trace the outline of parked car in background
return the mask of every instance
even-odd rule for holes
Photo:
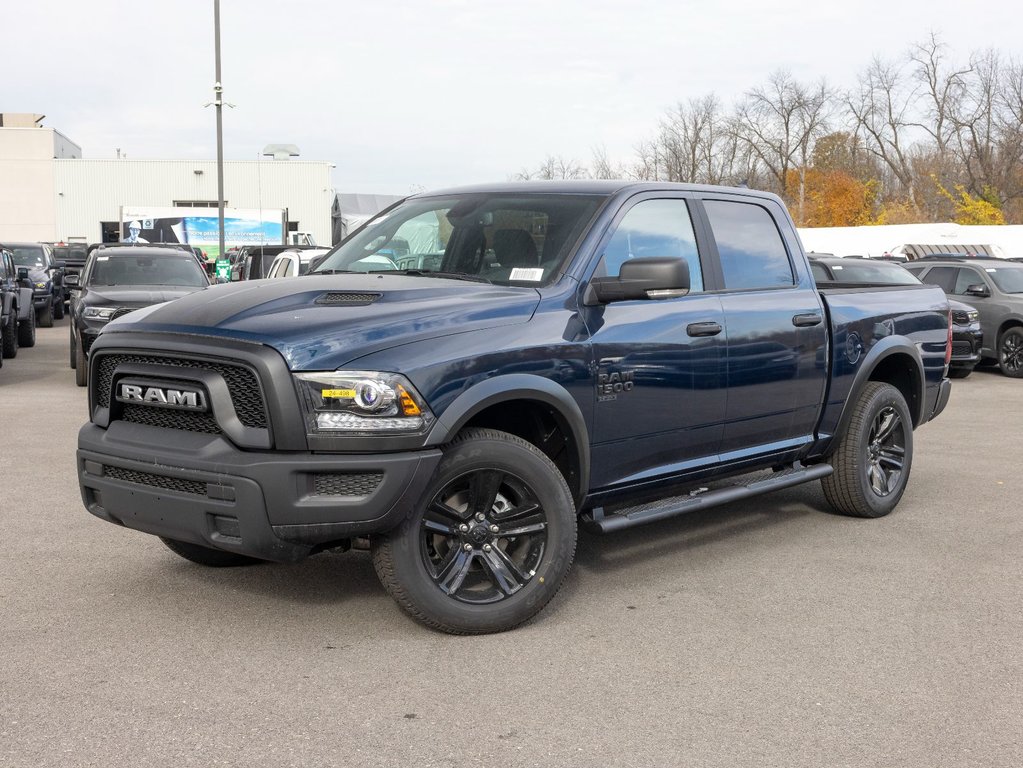
[[[941,287],[948,295],[977,310],[983,333],[982,362],[997,363],[1004,374],[1016,378],[1023,378],[1023,264],[1002,259],[978,257],[929,256],[909,263],[906,268],[924,282]]]
[[[64,315],[64,305],[63,264],[55,262],[49,245],[42,243],[28,243],[6,242],[2,245],[12,253],[16,266],[27,271],[21,278],[30,280],[33,293],[33,302],[36,312],[38,325],[42,327],[52,327],[55,319],[62,319]]]
[[[815,280],[819,286],[834,284],[854,285],[915,284],[920,282],[902,263],[890,260],[867,260],[854,257],[823,257],[810,254],[810,267]],[[982,332],[977,311],[968,305],[949,299],[953,327],[952,348],[949,370],[949,378],[965,378],[970,375],[981,358]]]
[[[70,365],[76,372],[76,382],[80,387],[86,385],[88,369],[88,353],[97,336],[109,322],[141,308],[175,299],[210,286],[209,278],[191,250],[172,249],[149,246],[110,246],[94,250],[81,276],[69,276],[70,285],[78,290],[70,327]]]
[[[309,249],[291,249],[281,252],[272,262],[267,272],[268,278],[291,277],[306,274],[314,262],[330,250],[325,248],[311,248]]]
[[[58,243],[50,246],[56,263],[63,263],[65,277],[69,274],[80,274],[87,260],[89,245],[83,242],[74,243]],[[63,297],[65,302],[70,302],[70,289],[64,284]]]
[[[31,347],[35,342],[35,312],[33,307],[32,290],[24,285],[18,277],[18,269],[9,250],[0,248],[0,367],[4,358],[14,358],[20,346]]]
[[[261,245],[259,246],[244,246],[240,248],[231,269],[231,282],[246,280],[262,279],[268,276],[271,264],[276,256],[285,251],[296,250],[306,250],[308,246],[290,245]]]

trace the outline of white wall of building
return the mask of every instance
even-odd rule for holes
[[[83,239],[91,242],[101,240],[101,221],[119,221],[121,205],[171,206],[177,201],[215,201],[217,197],[217,171],[215,161],[122,159],[118,160],[55,160],[54,167],[55,240]],[[312,232],[318,243],[331,243],[331,207],[334,195],[330,180],[330,164],[325,162],[260,160],[262,161],[225,161],[225,204],[235,208],[287,208],[290,222],[298,222],[299,230]]]
[[[55,145],[55,132],[51,129],[32,127],[0,127],[0,241],[31,241],[48,240],[56,228],[56,214],[54,206],[54,184],[53,169]]]

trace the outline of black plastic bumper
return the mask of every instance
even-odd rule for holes
[[[251,452],[239,450],[221,436],[167,430],[124,422],[114,422],[106,430],[90,423],[80,429],[77,462],[83,502],[89,511],[100,518],[148,533],[273,561],[297,561],[322,546],[352,537],[386,531],[396,526],[420,500],[442,454],[437,450],[361,455],[317,454],[305,452]]]
[[[944,377],[939,387],[934,409],[931,414],[930,419],[937,417],[945,408],[949,400],[952,386],[950,379]]]

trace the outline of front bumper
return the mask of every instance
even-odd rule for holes
[[[979,326],[969,329],[957,329],[954,325],[953,330],[952,354],[950,364],[954,367],[972,368],[978,363],[981,357],[981,349],[983,345],[983,333]]]
[[[52,293],[48,292],[43,294],[33,293],[33,305],[37,310],[46,308],[48,305],[52,305],[53,301],[53,297]]]
[[[77,464],[83,503],[92,514],[108,521],[151,534],[268,560],[292,562],[337,541],[393,529],[418,504],[442,455],[439,450],[354,455],[242,451],[220,435],[172,432],[146,425],[117,421],[105,429],[90,423],[80,429]]]

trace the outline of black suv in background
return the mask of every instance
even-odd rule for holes
[[[822,287],[832,284],[843,284],[847,285],[864,284],[878,285],[887,284],[914,284],[920,282],[903,264],[892,260],[866,259],[859,257],[810,256],[811,271],[817,284]],[[953,343],[948,376],[952,378],[967,378],[981,359],[980,353],[983,335],[977,310],[967,304],[949,299],[953,328]]]
[[[52,327],[55,319],[62,319],[64,315],[63,263],[55,263],[50,246],[42,243],[28,243],[6,242],[2,245],[11,252],[15,263],[19,270],[19,277],[22,277],[21,270],[28,270],[24,277],[30,281],[33,293],[33,302],[36,312],[36,321],[40,327]]]
[[[208,287],[210,283],[205,271],[192,251],[151,246],[109,246],[93,251],[81,275],[69,275],[69,285],[79,291],[73,309],[70,330],[70,365],[76,372],[76,384],[86,386],[89,350],[96,337],[110,321],[141,308],[175,299]]]
[[[913,261],[905,267],[924,282],[941,287],[947,295],[972,307],[978,312],[983,333],[982,360],[997,362],[1004,374],[1016,378],[1023,378],[1023,264],[1000,259],[984,257],[932,256]]]
[[[64,264],[64,273],[65,277],[70,274],[80,274],[85,265],[89,250],[88,243],[54,243],[51,248],[55,262]],[[70,300],[70,290],[65,284],[63,292],[63,297],[66,303]]]
[[[35,342],[35,315],[32,305],[32,292],[18,277],[18,269],[9,250],[0,247],[0,367],[4,358],[14,358],[20,346],[31,347]]]

